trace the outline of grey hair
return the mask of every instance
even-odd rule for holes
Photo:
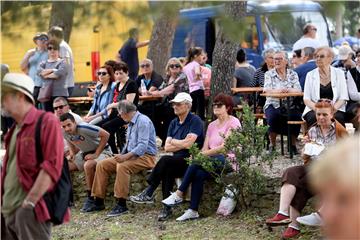
[[[289,58],[287,52],[283,50],[276,50],[275,53],[276,54],[280,53],[284,55],[286,62],[287,60],[287,65],[289,65]]]
[[[302,49],[302,50],[304,54],[304,56],[309,57],[309,59],[313,59],[314,58],[315,48],[310,47],[306,47]]]
[[[137,109],[136,105],[133,103],[127,100],[123,100],[118,103],[117,108],[119,113],[126,113],[135,112]]]
[[[274,54],[275,53],[275,49],[271,48],[269,48],[267,49],[262,52],[262,56],[264,59],[270,54]]]

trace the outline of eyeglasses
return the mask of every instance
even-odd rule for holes
[[[106,76],[108,73],[107,72],[99,71],[97,73],[98,76]]]
[[[150,64],[141,64],[140,67],[142,68],[146,68],[144,67],[149,68],[150,66]]]
[[[52,108],[55,110],[59,110],[58,109],[62,110],[65,106],[68,106],[66,105],[60,105]]]
[[[220,108],[225,104],[219,103],[214,103],[212,104],[213,108]]]
[[[179,68],[182,66],[178,64],[172,64],[168,66],[170,67],[168,68]]]
[[[318,59],[322,59],[327,57],[328,56],[321,54],[323,55],[316,55],[315,58]]]
[[[50,51],[52,50],[56,51],[54,50],[58,50],[58,49],[51,46],[50,46],[46,49]]]
[[[332,103],[332,100],[324,98],[323,99],[319,99],[318,102],[321,102]]]

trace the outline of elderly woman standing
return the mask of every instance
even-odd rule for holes
[[[304,91],[304,102],[306,106],[303,114],[303,118],[307,123],[308,126],[313,125],[316,121],[314,109],[317,101],[324,98],[332,100],[335,110],[335,119],[344,125],[345,121],[345,116],[346,102],[348,99],[348,95],[347,86],[344,73],[342,70],[332,67],[331,63],[334,57],[334,54],[331,48],[327,47],[320,47],[315,52],[315,56],[317,68],[309,72],[306,77]]]
[[[91,124],[97,124],[104,119],[108,117],[108,113],[107,106],[113,102],[113,98],[115,86],[114,79],[114,73],[112,67],[108,66],[109,65],[104,65],[98,70],[97,74],[99,78],[99,84],[96,86],[93,103],[88,113],[84,118],[84,122],[85,121]]]
[[[282,235],[283,239],[286,239],[294,237],[300,233],[299,224],[296,219],[299,217],[300,213],[305,206],[307,202],[313,195],[308,184],[308,167],[313,160],[304,154],[305,165],[291,167],[285,170],[282,179],[282,186],[280,196],[279,211],[275,216],[266,220],[266,224],[273,226],[277,226],[290,224],[289,226]],[[338,139],[347,135],[346,129],[343,126],[333,119],[334,108],[333,107],[330,100],[326,99],[322,99],[317,103],[315,105],[315,109],[317,121],[317,125],[313,126],[308,132],[307,136],[304,138],[305,142],[312,142],[323,145],[326,147],[335,144]]]
[[[47,47],[48,53],[48,59],[40,63],[38,67],[38,75],[42,78],[44,86],[51,84],[53,84],[51,97],[50,101],[44,102],[44,110],[53,112],[53,100],[57,97],[68,97],[68,91],[66,87],[66,77],[68,73],[68,66],[64,60],[59,58],[59,51],[60,45],[54,40],[50,40]]]
[[[274,55],[275,64],[275,68],[270,70],[265,73],[264,92],[269,93],[280,93],[301,92],[301,87],[299,82],[297,73],[290,69],[288,69],[288,64],[287,53],[283,51],[277,51]],[[275,150],[276,138],[277,134],[286,132],[287,126],[287,117],[285,112],[283,112],[287,110],[280,106],[280,100],[276,98],[267,97],[264,107],[264,111],[266,116],[269,127],[269,131],[270,141],[272,146],[271,150]],[[296,146],[296,139],[298,134],[300,130],[300,126],[291,126],[290,129],[292,146],[292,150],[295,155],[297,153]],[[294,104],[289,111],[290,120],[301,120],[301,113],[297,109]]]
[[[233,102],[232,97],[224,94],[219,94],[214,99],[213,108],[213,112],[217,119],[209,124],[206,135],[203,147],[201,152],[205,155],[210,157],[210,159],[214,165],[214,167],[220,170],[223,166],[225,161],[225,157],[222,151],[224,147],[225,138],[230,134],[232,129],[235,129],[241,126],[239,120],[231,115],[233,108]],[[205,180],[211,177],[210,173],[204,170],[200,165],[193,164],[188,167],[181,184],[178,190],[162,201],[163,204],[169,207],[175,206],[183,201],[184,193],[192,183],[190,208],[181,216],[176,219],[178,221],[183,221],[191,219],[195,219],[199,217],[198,210],[203,191],[203,187]]]
[[[157,133],[164,143],[166,139],[167,130],[172,119],[176,117],[172,108],[170,102],[178,93],[183,92],[189,93],[189,87],[186,75],[182,71],[182,66],[180,61],[176,58],[170,58],[166,66],[166,77],[161,85],[158,90],[153,91],[148,93],[151,95],[163,97],[162,102],[156,105],[155,118],[156,129],[160,130]]]
[[[37,33],[33,38],[33,40],[36,45],[36,47],[31,49],[27,51],[20,64],[21,70],[32,78],[35,86],[33,95],[36,102],[34,106],[38,107],[38,103],[37,99],[38,97],[39,91],[42,85],[42,81],[41,77],[37,74],[37,70],[38,66],[42,61],[46,61],[48,59],[48,55],[47,48],[48,37],[46,33]]]

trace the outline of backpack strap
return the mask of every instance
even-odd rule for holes
[[[40,139],[41,141],[41,125],[43,118],[46,113],[47,112],[43,112],[40,116],[38,120],[37,121],[35,129],[35,145],[36,151],[37,161],[40,165],[43,161],[43,157],[41,145]]]

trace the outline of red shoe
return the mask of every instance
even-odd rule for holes
[[[300,234],[300,230],[294,229],[296,228],[288,227],[282,234],[282,238],[284,239],[288,239],[293,238],[299,235]]]
[[[266,220],[266,224],[270,226],[277,226],[286,225],[290,223],[291,221],[289,217],[282,214],[281,213],[277,213],[275,216]]]

